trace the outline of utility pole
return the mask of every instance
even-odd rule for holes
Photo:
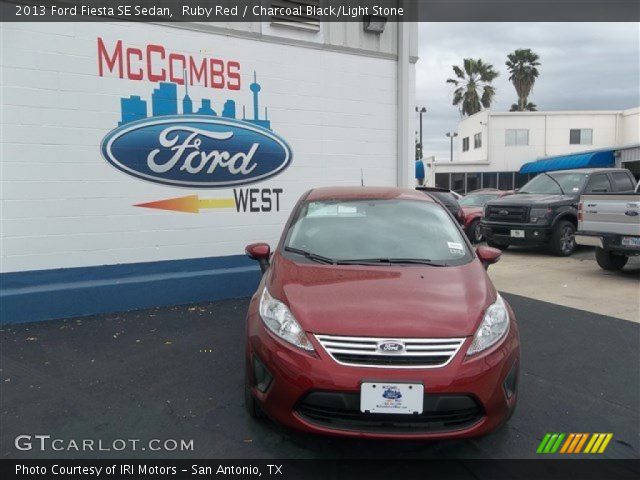
[[[422,159],[423,155],[423,114],[427,111],[425,106],[419,108],[417,105],[414,110],[419,113],[420,118],[419,125],[419,137],[420,141],[419,143],[420,159]]]
[[[458,136],[457,132],[448,132],[447,131],[446,136],[450,138],[450,162],[453,162],[453,139]]]

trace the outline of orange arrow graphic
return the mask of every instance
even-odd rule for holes
[[[219,208],[235,208],[236,204],[234,198],[211,199],[200,199],[197,194],[187,196],[138,204],[133,206],[148,208],[177,211],[191,213],[200,213],[200,209]]]

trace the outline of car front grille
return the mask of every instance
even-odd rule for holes
[[[316,338],[325,350],[336,362],[345,365],[360,367],[391,368],[436,368],[445,366],[454,358],[464,342],[465,338],[400,338],[354,337],[323,335],[316,335]],[[404,347],[399,351],[386,352],[380,347],[387,343],[399,344]]]
[[[528,208],[520,206],[489,206],[486,218],[487,220],[503,222],[527,222],[528,218]]]
[[[315,391],[308,394],[297,404],[295,410],[301,417],[310,422],[329,428],[340,430],[351,430],[381,433],[420,433],[443,432],[467,428],[478,422],[483,416],[483,410],[473,396],[461,394],[447,395],[424,394],[423,413],[414,415],[367,413],[360,411],[360,393],[332,392],[321,392]]]

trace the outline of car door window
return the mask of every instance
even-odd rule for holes
[[[634,186],[633,182],[628,174],[624,172],[613,172],[612,174],[615,187],[616,187],[616,191],[621,192],[631,192],[634,190]]]
[[[597,174],[592,176],[588,183],[585,193],[592,193],[611,192],[612,190],[611,184],[607,175],[605,174]]]

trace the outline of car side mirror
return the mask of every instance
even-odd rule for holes
[[[496,263],[500,258],[502,254],[502,251],[498,249],[486,246],[480,246],[476,248],[476,253],[486,270],[490,265]]]
[[[260,268],[263,273],[266,271],[269,265],[269,258],[271,253],[269,244],[262,242],[254,243],[246,246],[245,251],[246,255],[251,258],[259,262]]]

